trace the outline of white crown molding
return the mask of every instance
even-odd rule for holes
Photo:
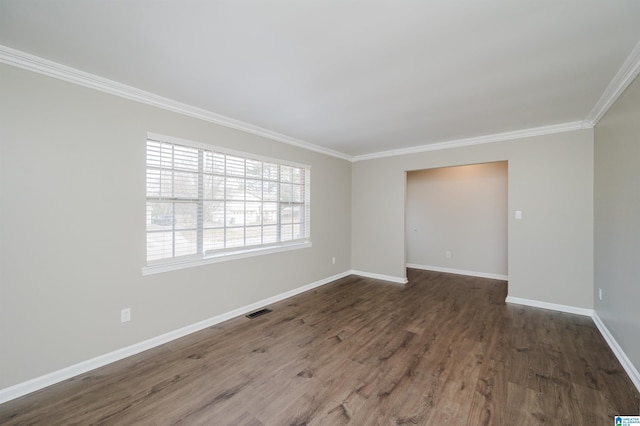
[[[590,128],[594,127],[590,122],[582,121],[571,122],[514,131],[469,138],[427,144],[419,146],[361,155],[353,157],[353,162],[380,158],[419,153],[452,148],[483,144],[551,134]]]
[[[58,79],[138,102],[242,131],[312,151],[350,161],[352,156],[330,149],[326,148],[222,115],[170,99],[76,69],[8,47],[0,45],[0,62]]]
[[[508,276],[506,275],[488,273],[456,269],[425,265],[409,263],[407,263],[405,267],[411,268],[430,271],[447,273],[460,275],[469,276],[492,279],[499,280],[508,281]]]
[[[0,62],[124,98],[242,131],[305,149],[353,162],[388,157],[503,141],[583,129],[593,128],[620,95],[640,72],[640,43],[638,43],[585,120],[468,138],[425,144],[418,146],[354,156],[285,135],[257,126],[170,99],[104,78],[11,48],[0,45]]]
[[[251,304],[181,328],[152,338],[70,366],[0,390],[0,404],[17,398],[98,368],[158,346],[239,316],[246,314],[255,310],[278,302],[345,277],[351,275],[351,270],[341,273]]]
[[[607,87],[598,101],[587,117],[586,121],[590,122],[594,127],[602,117],[609,109],[618,98],[640,73],[640,41],[632,51]]]

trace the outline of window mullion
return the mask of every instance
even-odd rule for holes
[[[224,197],[223,206],[223,247],[227,249],[227,196],[228,198],[227,189],[227,177],[228,179],[227,172],[227,155],[224,155],[224,167],[223,171],[224,175],[223,186],[224,184],[223,199]]]
[[[301,224],[301,232],[304,239],[308,238],[307,231],[307,202],[306,198],[307,194],[306,181],[306,173],[303,171],[301,171],[301,188],[300,186],[301,194],[301,213],[300,211],[301,216],[300,220]]]
[[[176,257],[176,262],[189,261],[199,255],[204,260],[226,253],[250,252],[293,242],[293,234],[308,239],[307,227],[309,223],[308,178],[304,173],[309,169],[282,164],[276,161],[265,163],[251,157],[243,157],[240,153],[228,154],[199,147],[147,139],[147,186],[146,203],[147,262],[154,265],[161,261],[171,262]],[[211,213],[213,241],[206,231],[208,200],[216,211]],[[210,171],[208,165],[208,155],[213,155],[214,169]],[[302,228],[299,233],[291,234],[298,226]],[[208,184],[209,174],[215,189]],[[291,226],[295,217],[296,227]],[[258,176],[258,169],[263,170]]]
[[[198,191],[197,214],[197,223],[196,252],[201,254],[204,253],[203,247],[204,245],[204,150],[198,150]]]
[[[244,216],[243,225],[243,246],[246,246],[247,238],[247,163],[246,159],[242,161],[244,165],[243,176],[244,180],[243,181],[243,218]]]
[[[172,218],[171,222],[172,226],[172,257],[176,257],[176,231],[175,226],[177,221],[175,216],[176,212],[175,206],[175,202],[172,202],[172,210],[171,214]],[[175,191],[175,145],[171,144],[171,165],[172,169],[171,176],[171,195],[174,200],[176,198]]]
[[[277,191],[276,206],[277,210],[276,219],[276,229],[277,237],[276,241],[281,243],[281,212],[282,214],[281,207],[281,168],[278,164],[277,171],[277,178],[276,187]]]
[[[261,176],[261,182],[260,186],[261,186],[260,209],[260,224],[261,244],[264,244],[264,208],[264,188],[265,184],[264,175],[264,163],[262,163],[261,168],[262,171]]]

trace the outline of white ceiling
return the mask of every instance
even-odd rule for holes
[[[640,0],[311,0],[200,0],[129,0],[125,1],[87,0],[0,0],[0,44],[134,87],[348,155],[360,155],[524,129],[588,120],[591,111],[640,40]]]

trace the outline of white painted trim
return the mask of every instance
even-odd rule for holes
[[[300,168],[311,169],[311,165],[257,154],[228,148],[211,144],[162,134],[151,132],[147,132],[147,140],[151,140],[157,142],[163,142],[191,147],[219,153],[241,157],[248,159],[288,166],[296,167]]]
[[[255,310],[264,306],[270,305],[353,274],[366,277],[406,284],[408,279],[396,277],[350,270],[289,291],[208,319],[161,335],[138,343],[73,365],[53,372],[0,390],[0,404],[4,403],[87,372],[169,342]],[[640,391],[640,374],[596,313],[589,309],[561,305],[507,296],[506,302],[583,315],[592,317],[595,324],[638,390]]]
[[[405,277],[398,277],[380,274],[375,273],[371,273],[357,270],[351,270],[350,273],[356,275],[364,277],[369,278],[387,281],[403,284],[407,284],[409,280]]]
[[[0,62],[65,81],[138,102],[242,131],[312,151],[351,161],[352,156],[327,148],[323,147],[238,120],[151,93],[111,80],[42,58],[14,49],[0,45]]]
[[[287,244],[285,243],[279,245],[253,248],[246,248],[232,252],[224,252],[220,254],[207,257],[202,257],[194,259],[171,261],[171,260],[155,264],[147,265],[142,268],[142,275],[144,276],[206,265],[252,257],[289,251],[312,247],[312,242],[308,241]]]
[[[358,161],[465,146],[496,142],[594,127],[591,121],[579,121],[463,139],[426,144],[420,146],[356,156],[350,155],[314,144],[206,110],[167,98],[61,64],[14,49],[0,45],[0,62],[58,79],[145,104],[242,131],[301,148],[353,162]]]
[[[592,313],[592,318],[596,326],[607,343],[629,376],[631,380],[640,393],[640,373],[627,356],[595,311]]]
[[[259,308],[270,305],[283,300],[350,275],[353,271],[347,271],[292,290],[277,295],[216,316],[155,337],[70,366],[0,390],[0,404],[14,399],[87,372],[180,338],[190,334],[253,311]]]
[[[593,127],[640,72],[640,41],[633,50],[585,120],[468,138],[425,144],[419,146],[354,156],[317,145],[219,114],[167,98],[61,64],[5,46],[0,45],[0,62],[124,98],[242,131],[301,148],[353,162],[466,146],[510,140],[589,128]]]
[[[587,117],[586,121],[590,122],[594,127],[618,98],[640,73],[640,41],[632,51],[605,90]]]
[[[507,296],[505,303],[522,305],[540,308],[562,312],[573,314],[581,315],[590,317],[594,314],[592,309],[576,307],[567,305],[557,304],[545,302],[529,299]]]
[[[412,268],[431,271],[448,273],[461,275],[470,276],[500,280],[508,281],[508,276],[504,275],[472,271],[462,270],[432,266],[409,263],[407,263],[406,266]]]
[[[474,145],[519,139],[523,138],[564,132],[590,128],[593,127],[591,123],[584,121],[578,121],[520,130],[475,137],[428,144],[419,146],[375,153],[356,156],[352,157],[353,162],[373,159],[425,152]]]
[[[100,91],[138,102],[242,131],[312,151],[351,161],[356,161],[415,153],[522,138],[527,137],[574,130],[592,127],[591,122],[573,122],[471,138],[428,144],[416,147],[381,152],[356,156],[351,156],[338,151],[323,147],[244,122],[170,99],[67,66],[14,49],[0,45],[0,62]]]
[[[595,311],[591,309],[582,308],[537,301],[535,300],[507,296],[506,301],[508,303],[530,306],[564,312],[592,317],[594,323],[610,348],[621,364],[624,369],[639,392],[640,392],[640,373],[627,356]]]

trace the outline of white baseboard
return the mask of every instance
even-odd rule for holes
[[[594,314],[592,309],[576,307],[567,305],[557,304],[545,302],[529,299],[507,296],[506,303],[522,305],[546,309],[591,317]]]
[[[508,276],[504,275],[488,273],[471,271],[448,268],[416,264],[411,263],[407,263],[406,266],[410,268],[440,272],[462,275],[493,279],[499,280],[508,281]]]
[[[630,360],[594,310],[592,317],[593,321],[603,337],[629,376],[631,380],[640,393],[640,374],[637,369]]]
[[[380,274],[375,273],[371,273],[357,270],[351,270],[350,273],[356,275],[368,278],[376,279],[393,282],[395,283],[406,284],[408,283],[408,279],[405,277],[398,277]]]
[[[277,295],[213,317],[158,336],[70,366],[0,390],[0,404],[14,399],[87,372],[169,342],[220,323],[263,307],[280,301],[352,274],[352,270],[341,273],[289,291]]]
[[[506,302],[511,303],[553,310],[586,316],[590,316],[608,345],[619,361],[637,389],[640,393],[640,374],[637,369],[633,364],[594,310],[550,303],[533,300],[507,296]]]
[[[408,279],[354,270],[350,270],[298,288],[202,321],[100,356],[79,363],[30,380],[0,390],[0,404],[14,399],[95,369],[155,347],[233,318],[250,312],[261,307],[269,305],[312,289],[329,283],[352,274],[377,279],[399,283],[406,284]],[[595,324],[638,390],[640,391],[640,374],[613,337],[599,317],[593,310],[508,296],[505,302],[582,315],[591,316]]]

